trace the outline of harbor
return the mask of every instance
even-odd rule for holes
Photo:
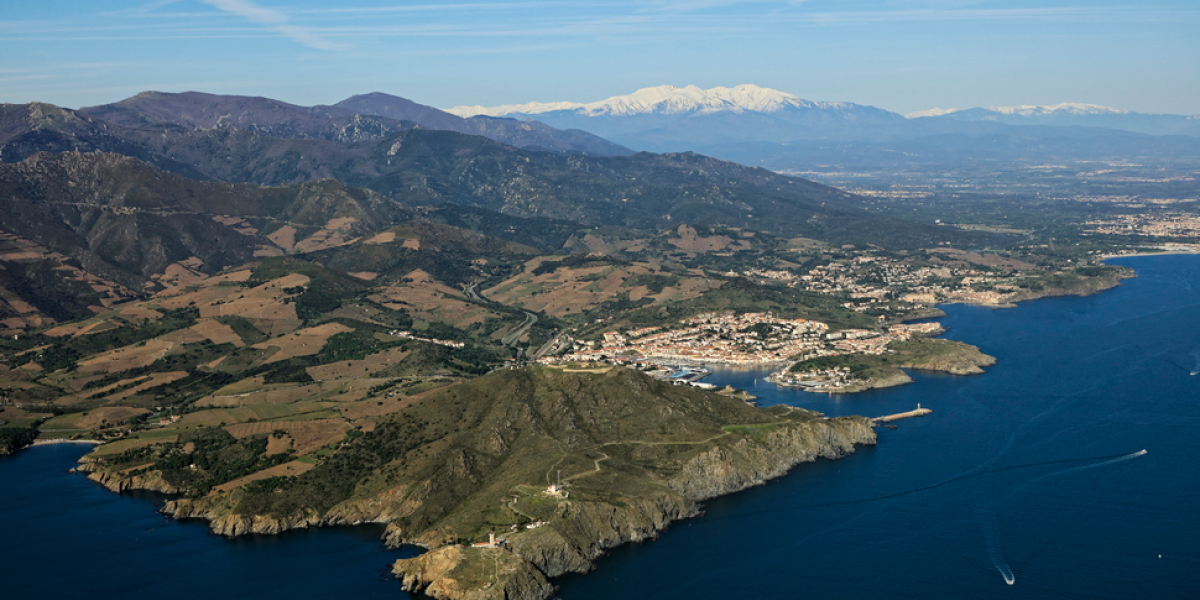
[[[918,402],[917,408],[911,411],[882,416],[871,420],[872,425],[883,423],[889,423],[900,420],[928,415],[934,411],[928,408],[922,408]]]

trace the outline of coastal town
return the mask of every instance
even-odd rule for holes
[[[1123,215],[1118,215],[1105,219],[1097,219],[1086,221],[1084,226],[1089,233],[1128,236],[1143,236],[1170,239],[1192,239],[1200,237],[1200,217],[1190,213],[1179,212],[1180,213],[1151,214],[1144,213]]]
[[[940,303],[968,303],[989,306],[1005,306],[1014,301],[1022,291],[1025,275],[1020,271],[1034,266],[1017,260],[987,257],[996,266],[984,266],[965,261],[948,252],[935,257],[939,262],[921,265],[884,256],[860,255],[848,259],[817,266],[800,275],[791,271],[751,269],[737,274],[757,281],[780,283],[798,290],[847,298],[843,306],[861,313],[896,315],[910,311],[916,306],[929,306]]]
[[[877,355],[889,352],[888,345],[893,342],[935,335],[943,331],[938,323],[896,324],[876,329],[844,329],[832,331],[828,324],[813,320],[780,318],[768,313],[730,313],[708,313],[678,322],[676,327],[649,327],[621,332],[605,332],[601,341],[576,341],[567,353],[538,359],[543,364],[610,362],[638,366],[648,370],[660,371],[663,378],[688,374],[688,370],[663,369],[663,365],[682,366],[704,365],[734,367],[785,366],[813,358],[856,354]],[[814,381],[847,383],[848,373],[823,372],[811,374]],[[786,384],[805,379],[807,374],[791,372],[785,368],[771,380]]]

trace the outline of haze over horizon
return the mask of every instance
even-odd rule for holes
[[[1144,113],[1200,114],[1200,7],[1184,0],[1165,0],[1147,8],[1113,0],[1077,1],[874,0],[851,4],[833,1],[635,0],[595,3],[546,0],[486,1],[443,5],[361,0],[350,6],[312,0],[119,0],[102,6],[74,0],[9,5],[0,26],[0,103],[43,101],[73,108],[108,103],[148,90],[265,96],[303,105],[331,104],[354,94],[382,91],[441,108],[564,101],[591,102],[659,85],[714,87],[752,83],[812,100],[863,103],[904,114],[935,108],[1091,103]]]

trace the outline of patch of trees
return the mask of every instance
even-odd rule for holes
[[[284,453],[265,456],[268,439],[267,435],[260,435],[238,440],[222,428],[201,428],[183,432],[175,443],[157,447],[150,447],[130,450],[108,461],[113,464],[134,464],[153,458],[153,466],[143,470],[161,470],[164,481],[180,489],[189,497],[205,496],[215,486],[291,460],[291,455]],[[191,443],[190,453],[183,451]]]
[[[8,427],[6,428],[0,428],[0,454],[12,453],[31,444],[37,436],[37,430],[32,428],[16,427]]]
[[[627,266],[631,263],[607,256],[578,254],[565,257],[560,260],[549,260],[543,261],[536,267],[530,271],[531,275],[536,276],[554,272],[560,267],[576,268],[577,267],[606,265]]]
[[[0,270],[0,285],[14,293],[42,312],[60,321],[69,321],[92,315],[87,306],[100,305],[100,295],[91,288],[85,281],[70,279],[64,276],[64,272],[57,269],[60,264],[56,261],[40,259],[26,262],[20,261],[7,262],[4,270]]]
[[[651,293],[656,294],[661,293],[665,288],[677,286],[681,280],[681,277],[677,275],[667,275],[647,273],[640,273],[628,277],[622,287],[633,287],[646,286]]]

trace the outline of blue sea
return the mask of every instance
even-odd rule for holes
[[[842,460],[811,463],[763,486],[708,502],[705,516],[677,523],[654,541],[615,549],[591,574],[558,579],[563,600],[634,598],[1200,598],[1200,283],[1200,256],[1159,256],[1113,260],[1136,269],[1140,277],[1096,296],[1041,299],[999,311],[959,305],[945,307],[946,337],[971,343],[1000,360],[986,375],[963,377],[916,373],[910,386],[835,397],[778,388],[764,381],[766,371],[717,371],[705,381],[749,389],[766,405],[786,403],[833,415],[879,416],[929,406],[934,414],[879,429],[879,443]],[[336,529],[232,540],[208,535],[203,524],[171,522],[154,512],[162,500],[149,496],[118,496],[66,471],[84,450],[72,446],[38,447],[0,462],[0,590],[4,598],[120,598],[165,595],[175,598],[313,598],[406,597],[382,570],[407,552],[384,550],[376,528]]]

